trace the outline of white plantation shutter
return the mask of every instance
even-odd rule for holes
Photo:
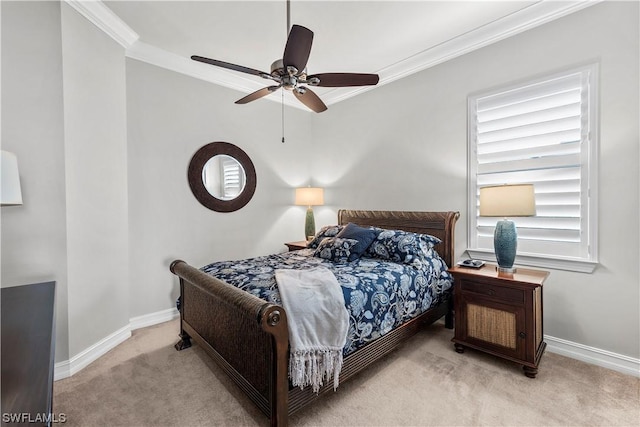
[[[596,111],[596,66],[590,66],[519,86],[469,97],[469,147],[470,171],[469,176],[470,248],[493,253],[493,233],[497,218],[479,216],[478,203],[479,188],[490,185],[529,183],[534,184],[536,201],[536,216],[513,218],[518,230],[518,255],[536,257],[592,262],[596,260],[595,197]]]

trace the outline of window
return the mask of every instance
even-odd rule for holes
[[[493,255],[493,235],[496,218],[479,216],[478,202],[479,188],[491,185],[525,183],[534,184],[536,203],[536,216],[512,218],[518,229],[518,256],[515,263],[588,272],[594,271],[597,260],[597,180],[597,65],[594,64],[515,86],[469,96],[469,252],[472,257],[490,259]]]

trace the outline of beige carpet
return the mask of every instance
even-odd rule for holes
[[[431,425],[464,426],[640,426],[640,379],[546,352],[542,359],[538,378],[530,379],[523,375],[520,366],[471,350],[458,355],[451,344],[452,331],[438,323],[425,329],[402,347],[357,377],[341,385],[336,393],[327,395],[293,416],[289,423],[294,426],[408,426]],[[268,420],[237,388],[197,345],[180,353],[172,347],[177,340],[178,322],[173,321],[136,331],[131,338],[74,376],[54,383],[54,413],[65,413],[68,426],[268,426]]]

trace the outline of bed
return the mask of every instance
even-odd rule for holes
[[[202,268],[196,268],[181,260],[175,260],[169,270],[180,278],[180,340],[175,347],[180,350],[190,347],[192,340],[204,349],[207,353],[269,418],[273,426],[286,426],[289,416],[327,392],[333,390],[333,384],[329,381],[315,394],[309,387],[302,389],[292,386],[288,378],[289,338],[286,312],[269,282],[260,289],[247,287],[246,261],[213,263]],[[444,316],[446,328],[453,328],[453,307],[450,289],[437,283],[429,288],[441,288],[435,295],[418,295],[414,301],[408,299],[403,304],[419,310],[406,310],[405,315],[397,315],[395,323],[379,332],[367,333],[365,339],[353,335],[358,329],[352,325],[344,352],[344,361],[339,378],[341,384],[384,356],[417,332],[422,325],[432,323]],[[350,223],[389,230],[399,230],[433,236],[440,241],[433,249],[444,263],[442,281],[446,274],[446,265],[451,266],[454,258],[454,231],[459,212],[427,212],[339,210],[337,225],[342,227]],[[313,256],[314,250],[309,249],[274,256],[284,263],[299,264],[325,262]],[[255,272],[268,282],[271,258],[260,257],[253,260]],[[361,261],[371,270],[380,266],[365,256]],[[334,273],[338,278],[351,276],[338,266]],[[374,313],[373,317],[385,317],[383,312]],[[345,302],[354,300],[345,292]]]

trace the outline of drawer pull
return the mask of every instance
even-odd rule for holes
[[[526,333],[524,332],[520,332],[519,335],[519,337],[524,339],[525,337],[526,339]]]
[[[489,289],[488,292],[489,295],[491,296],[495,296],[495,292],[496,293],[493,289]]]

